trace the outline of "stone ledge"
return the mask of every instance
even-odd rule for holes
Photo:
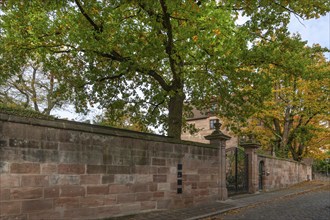
[[[33,118],[23,117],[19,116],[0,113],[0,121],[17,123],[45,127],[61,129],[65,130],[69,130],[85,132],[97,134],[108,135],[123,137],[127,137],[137,139],[152,141],[171,143],[178,144],[191,145],[204,148],[209,148],[216,149],[217,147],[212,145],[187,141],[179,140],[166,136],[153,134],[134,131],[116,128],[97,125],[88,124],[80,122],[70,121],[61,119],[57,119],[49,120]]]
[[[307,165],[303,162],[294,161],[293,159],[281,158],[276,157],[269,155],[257,154],[258,157],[269,158],[269,159],[280,160],[284,161],[291,162],[299,164],[305,165]]]

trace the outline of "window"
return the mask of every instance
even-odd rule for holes
[[[212,119],[209,121],[210,127],[210,129],[215,129],[215,127],[216,119]]]

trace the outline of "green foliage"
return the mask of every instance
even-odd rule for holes
[[[325,152],[327,153],[323,153],[325,158],[315,160],[313,163],[313,171],[316,172],[325,174],[330,175],[330,151]]]
[[[113,1],[40,1],[15,1],[7,0],[1,6],[0,24],[1,28],[0,45],[0,71],[8,78],[19,71],[19,67],[25,64],[27,60],[37,60],[50,70],[55,71],[62,86],[72,92],[77,110],[84,111],[88,104],[98,103],[120,118],[123,110],[129,112],[129,117],[135,121],[140,121],[147,126],[166,128],[169,135],[179,138],[182,130],[183,118],[183,103],[186,101],[203,110],[216,98],[221,97],[219,109],[222,115],[241,120],[254,113],[261,104],[262,97],[269,93],[269,83],[264,75],[254,70],[266,62],[260,59],[269,52],[255,48],[259,39],[270,39],[285,31],[291,12],[305,18],[312,18],[324,14],[330,10],[330,3],[324,0],[306,1],[272,1],[268,0],[256,1],[198,1],[166,0],[152,1],[148,0],[130,1],[123,0]],[[239,26],[235,24],[239,12],[251,18],[246,24]],[[252,49],[247,46],[252,43]],[[256,58],[252,55],[257,52]]]
[[[262,51],[268,51],[267,56],[263,57],[258,57],[260,52],[256,51],[256,60],[261,59],[269,59],[264,64],[259,66],[259,71],[269,78],[271,92],[265,95],[260,108],[252,115],[250,123],[246,125],[243,132],[253,132],[262,142],[265,148],[269,148],[276,152],[276,155],[284,158],[291,157],[295,160],[299,161],[304,157],[312,156],[316,158],[320,148],[326,149],[329,145],[329,138],[327,134],[330,128],[321,124],[329,120],[329,99],[330,65],[322,53],[330,50],[316,45],[310,47],[297,36],[289,37],[284,34],[272,42],[267,42],[261,41],[259,47],[253,48]],[[259,121],[260,125],[256,125]]]
[[[29,118],[43,119],[48,120],[54,120],[55,118],[55,117],[47,115],[45,115],[31,109],[22,108],[21,106],[13,105],[5,105],[1,103],[0,104],[0,113],[2,113],[12,115]]]

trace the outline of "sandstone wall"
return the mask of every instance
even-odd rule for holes
[[[283,188],[304,181],[311,180],[312,176],[312,171],[311,166],[289,160],[270,157],[271,156],[266,156],[258,155],[258,165],[262,160],[264,163],[265,175],[263,175],[263,189],[267,191],[268,190]]]
[[[0,219],[94,219],[153,210],[184,207],[207,201],[215,200],[218,193],[218,149],[210,145],[179,141],[160,136],[134,132],[60,120],[48,121],[0,114]],[[177,194],[178,182],[178,164],[182,164],[182,194]]]

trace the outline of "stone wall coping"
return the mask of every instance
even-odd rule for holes
[[[89,124],[80,122],[72,121],[61,119],[54,119],[50,120],[25,117],[15,115],[0,113],[0,121],[18,123],[23,124],[27,124],[37,126],[53,128],[59,129],[85,132],[97,134],[125,137],[144,140],[162,142],[168,143],[177,144],[191,145],[199,147],[217,149],[217,146],[209,144],[200,143],[188,141],[178,140],[167,136],[141,132],[124,129],[110,127],[98,125]]]
[[[289,162],[293,162],[294,163],[306,165],[304,162],[301,162],[295,161],[291,159],[284,158],[280,158],[269,155],[257,154],[258,157],[269,158],[269,159],[280,160]]]

